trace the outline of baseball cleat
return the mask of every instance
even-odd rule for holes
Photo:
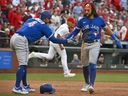
[[[88,90],[90,94],[93,94],[94,92],[94,88],[91,86],[89,86]]]
[[[87,92],[89,88],[90,85],[89,84],[85,84],[81,90],[83,92]]]
[[[31,52],[28,57],[28,59],[32,58],[36,55],[33,54],[36,52]]]
[[[12,92],[22,94],[28,94],[30,92],[27,91],[22,89],[22,87],[13,87]]]
[[[73,73],[68,73],[64,74],[64,77],[73,77],[77,74]]]
[[[22,89],[27,91],[30,92],[34,92],[36,90],[32,88],[31,89],[30,85],[26,85],[28,86],[23,86]]]

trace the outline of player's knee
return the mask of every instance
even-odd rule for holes
[[[91,70],[95,70],[96,68],[96,64],[90,63],[89,66]]]
[[[55,56],[48,56],[47,59],[52,60],[54,57]]]

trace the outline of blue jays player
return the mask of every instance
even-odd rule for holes
[[[10,41],[10,46],[16,53],[17,59],[18,57],[19,66],[16,73],[16,80],[15,85],[12,90],[13,92],[23,94],[27,94],[32,91],[35,91],[35,89],[32,89],[29,85],[29,83],[28,85],[26,79],[27,73],[27,67],[28,59],[29,49],[28,44],[34,42],[39,39],[43,36],[45,36],[51,41],[55,43],[65,43],[69,42],[70,44],[71,40],[62,39],[58,38],[55,38],[53,34],[52,33],[51,29],[48,27],[47,23],[51,22],[50,21],[51,15],[48,11],[45,11],[41,13],[40,18],[33,18],[29,19],[22,25],[20,29],[16,31],[16,32],[12,37]],[[20,84],[22,80],[23,85],[21,88]]]
[[[98,57],[100,50],[100,44],[101,32],[102,28],[106,33],[107,34],[111,36],[114,40],[118,47],[122,48],[122,45],[115,35],[114,35],[110,29],[106,24],[103,18],[99,16],[98,15],[96,11],[95,6],[91,3],[86,3],[84,7],[84,17],[77,22],[77,25],[74,31],[65,38],[69,38],[75,36],[79,33],[80,29],[82,32],[82,38],[81,55],[81,62],[83,65],[83,73],[85,81],[85,83],[81,91],[89,91],[90,93],[90,94],[94,92],[94,84],[96,76],[96,66]]]
[[[29,55],[29,59],[33,57],[37,57],[43,59],[41,58],[45,58],[49,60],[53,59],[56,53],[58,53],[60,55],[63,69],[64,73],[64,77],[74,77],[75,75],[75,73],[70,73],[70,71],[68,67],[67,60],[67,54],[63,44],[58,44],[51,42],[50,43],[49,49],[48,53],[33,52],[30,54]],[[69,35],[69,29],[73,28],[75,25],[75,18],[71,17],[70,16],[67,20],[67,23],[62,24],[55,32],[54,36],[57,38],[62,38],[66,36],[68,33]]]

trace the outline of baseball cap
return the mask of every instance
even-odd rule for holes
[[[47,93],[51,94],[55,93],[56,90],[53,88],[51,84],[49,84],[45,83],[47,84],[42,84],[40,87],[40,93],[42,94]]]
[[[43,11],[40,16],[40,17],[42,20],[46,18],[51,19],[51,15],[52,16],[50,12],[48,11]]]
[[[75,24],[76,22],[76,21],[74,17],[70,17],[66,20],[69,22],[71,22]]]

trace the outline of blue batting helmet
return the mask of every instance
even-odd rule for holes
[[[48,11],[43,11],[40,15],[41,20],[44,20],[46,18],[51,19],[51,15],[52,16],[50,12]]]
[[[40,87],[40,93],[42,94],[47,93],[51,94],[55,93],[55,89],[53,88],[51,84],[42,84]]]

